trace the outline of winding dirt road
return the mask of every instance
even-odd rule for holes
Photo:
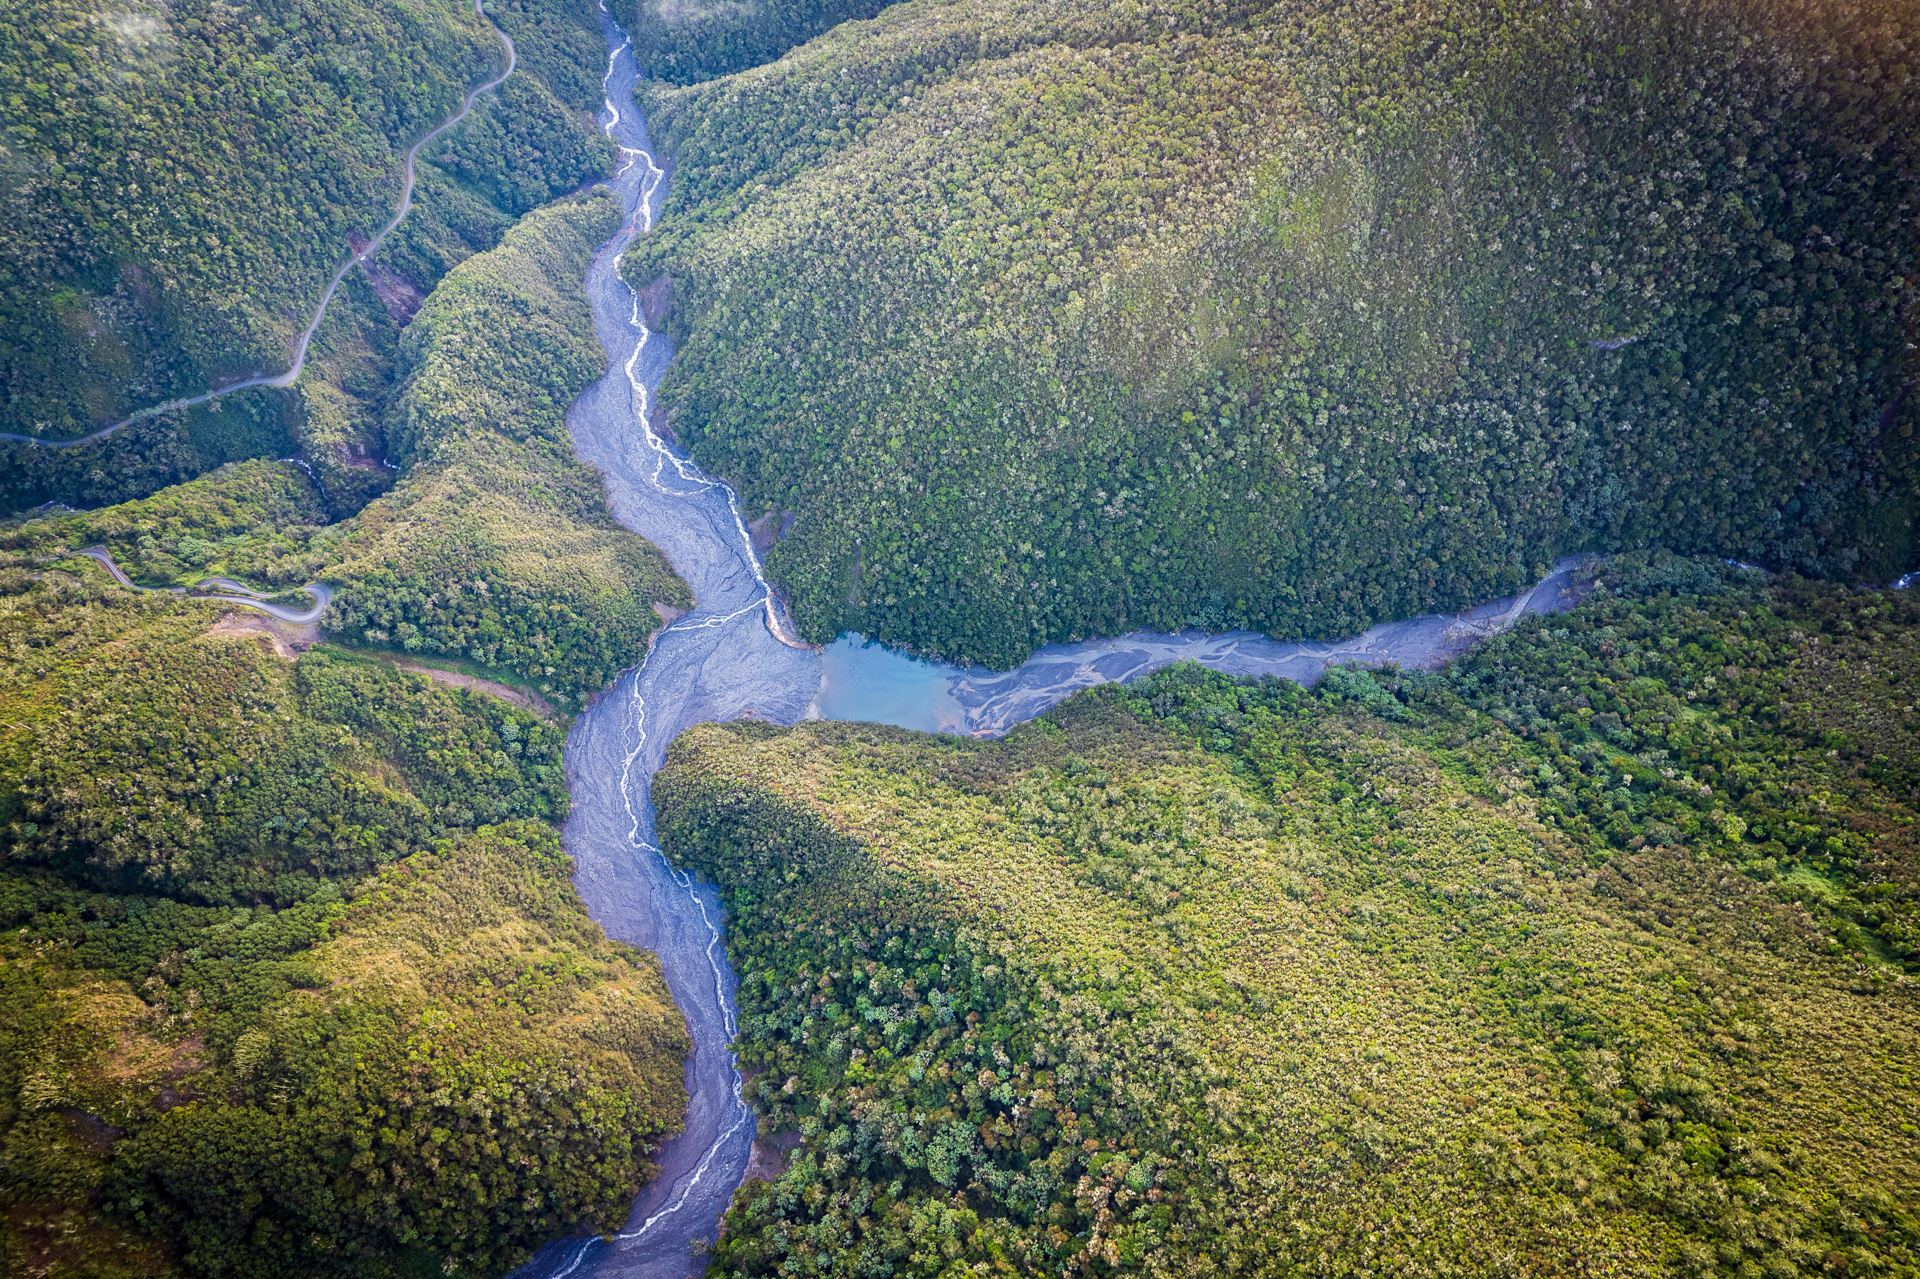
[[[466,118],[478,96],[500,86],[517,67],[517,51],[512,40],[485,15],[481,0],[474,0],[475,13],[492,29],[506,51],[506,67],[498,76],[467,91],[459,110],[416,141],[405,153],[403,191],[396,214],[358,251],[341,264],[332,275],[307,326],[298,337],[290,367],[280,374],[258,375],[198,395],[176,399],[142,409],[119,422],[73,440],[51,440],[20,434],[0,432],[0,440],[64,449],[100,440],[135,422],[256,387],[290,388],[303,372],[309,345],[342,281],[353,268],[370,260],[379,250],[386,237],[399,226],[413,207],[417,156],[424,146]]]
[[[147,593],[162,593],[193,600],[237,605],[254,609],[288,623],[302,625],[318,621],[331,599],[331,589],[323,583],[311,583],[300,588],[317,602],[310,608],[302,611],[268,602],[268,597],[224,578],[206,578],[200,585],[211,585],[241,594],[217,593],[197,593],[186,588],[145,587],[134,583],[103,546],[84,548],[80,553],[103,565],[119,584],[131,590]]]

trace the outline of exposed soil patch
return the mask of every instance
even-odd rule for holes
[[[375,294],[396,324],[404,326],[412,319],[424,301],[424,294],[413,283],[389,268],[364,259],[361,265]],[[371,241],[356,232],[349,235],[350,246],[355,256],[360,258],[371,246]]]
[[[802,1144],[802,1135],[795,1130],[754,1139],[749,1164],[743,1176],[743,1183],[750,1181],[771,1181],[784,1173],[794,1153]]]
[[[288,623],[253,610],[228,612],[205,633],[211,637],[252,639],[285,660],[292,661],[319,641],[318,623],[295,624]]]
[[[790,534],[796,517],[794,512],[769,510],[748,525],[752,543],[756,552],[763,555],[779,541],[783,540]]]
[[[557,718],[557,714],[551,704],[537,694],[508,685],[479,678],[459,672],[396,662],[397,669],[425,675],[432,681],[483,693],[500,698],[549,720]]]
[[[656,600],[651,606],[653,610],[661,619],[664,625],[670,625],[685,615],[688,611]]]
[[[358,442],[349,443],[343,442],[334,446],[334,451],[341,465],[348,468],[380,471],[388,468],[382,460],[371,457],[364,443]]]
[[[425,301],[424,296],[416,286],[390,269],[367,263],[364,268],[373,291],[396,324],[404,327],[413,318]]]
[[[638,293],[642,318],[649,330],[659,331],[671,304],[672,281],[664,274]]]
[[[656,406],[651,411],[648,418],[648,424],[650,428],[656,435],[670,443],[677,444],[677,438],[669,423],[667,410],[663,407]]]

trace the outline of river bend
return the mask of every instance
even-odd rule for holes
[[[733,1057],[736,980],[727,960],[720,905],[712,887],[677,876],[657,851],[648,785],[673,737],[693,724],[750,716],[781,723],[817,718],[863,720],[951,732],[1000,734],[1083,688],[1191,659],[1231,674],[1276,674],[1310,684],[1331,664],[1348,661],[1431,666],[1531,613],[1564,609],[1574,598],[1570,561],[1528,593],[1453,617],[1428,617],[1384,625],[1341,644],[1281,643],[1253,634],[1137,634],[1044,649],[1014,672],[968,670],[917,661],[849,636],[821,651],[798,642],[766,581],[733,492],[705,475],[647,424],[651,397],[674,352],[668,337],[647,331],[636,295],[618,275],[619,257],[635,239],[648,233],[664,199],[667,175],[652,157],[645,123],[632,103],[636,69],[627,38],[601,4],[602,21],[611,51],[601,125],[620,148],[621,168],[609,184],[630,216],[590,266],[585,286],[610,370],[573,405],[568,420],[577,454],[603,470],[614,517],[660,547],[694,592],[695,610],[656,633],[648,656],[576,720],[565,751],[573,807],[563,833],[582,898],[610,935],[658,954],[667,986],[686,1018],[693,1045],[684,1076],[689,1099],[685,1128],[654,1154],[661,1171],[637,1199],[628,1223],[615,1237],[562,1240],[548,1246],[519,1273],[526,1279],[558,1279],[586,1275],[681,1279],[703,1269],[700,1245],[711,1240],[748,1163],[755,1125]]]

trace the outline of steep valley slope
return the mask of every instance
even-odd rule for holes
[[[136,410],[287,365],[290,341],[307,324],[328,275],[391,217],[399,195],[402,153],[459,106],[463,90],[496,74],[502,52],[497,36],[468,6],[447,2],[412,10],[350,2],[329,5],[195,6],[101,18],[85,10],[26,6],[0,20],[0,108],[10,128],[4,157],[11,220],[0,341],[1,431],[66,441],[120,421]],[[614,151],[592,122],[606,53],[592,0],[511,0],[488,13],[519,49],[519,69],[419,156],[414,210],[333,299],[302,381],[290,391],[258,389],[133,423],[107,439],[69,450],[0,442],[0,507],[17,512],[50,501],[93,507],[138,497],[237,459],[304,453],[326,487],[336,518],[357,509],[392,481],[381,423],[394,390],[398,335],[423,298],[452,266],[492,245],[524,213],[613,169]]]
[[[291,462],[241,460],[127,503],[0,524],[0,1270],[47,1276],[498,1274],[570,1230],[617,1228],[654,1170],[648,1156],[683,1123],[688,1034],[655,958],[609,940],[575,892],[555,827],[568,812],[562,724],[395,667],[428,661],[571,711],[644,654],[663,605],[693,602],[656,548],[612,522],[600,476],[573,457],[563,409],[606,368],[579,283],[594,250],[620,222],[603,190],[541,207],[448,271],[406,328],[391,416],[403,467],[355,516],[339,521],[316,479]],[[179,595],[212,577],[283,596],[318,576],[332,585],[334,609],[321,622],[345,647],[238,624],[254,613]],[[103,548],[146,593],[114,584],[87,549]]]
[[[1659,560],[1606,564],[1607,587],[1569,616],[1533,620],[1437,674],[1337,670],[1313,693],[1277,680],[1241,683],[1189,666],[1084,693],[999,742],[849,724],[711,725],[683,734],[654,783],[664,850],[718,883],[730,914],[744,1057],[769,1148],[791,1153],[738,1196],[709,1275],[1023,1273],[1198,1275],[1766,1275],[1913,1273],[1920,1177],[1914,1158],[1917,928],[1915,659],[1920,611],[1906,599]]]
[[[1513,592],[1566,551],[1664,546],[1847,579],[1889,580],[1912,566],[1920,235],[1912,5],[1717,0],[1398,4],[1361,0],[1107,5],[1065,0],[914,0],[838,28],[766,66],[649,95],[649,120],[678,165],[660,233],[624,264],[636,286],[669,279],[678,359],[660,393],[677,437],[754,508],[793,513],[792,532],[767,558],[809,639],[849,629],[958,660],[1012,666],[1036,646],[1144,626],[1234,628],[1325,638]]]

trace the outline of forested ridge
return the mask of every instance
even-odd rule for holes
[[[383,222],[399,194],[394,154],[454,109],[466,87],[499,63],[497,39],[471,8],[449,0],[406,11],[390,6],[299,1],[238,9],[211,3],[102,16],[85,6],[16,5],[0,53],[0,75],[5,75],[13,250],[8,256],[8,419],[28,431],[66,438],[115,419],[121,409],[203,389],[199,383],[273,367],[298,309],[312,300],[343,254],[348,232]]]
[[[393,214],[405,148],[454,109],[465,86],[497,70],[501,46],[484,23],[454,3],[414,11],[355,5],[192,17],[179,11],[109,20],[76,14],[61,46],[92,96],[63,99],[59,116],[16,94],[11,158],[22,248],[0,352],[12,430],[66,439],[124,418],[129,411],[255,372],[280,370],[330,271]],[[613,148],[593,123],[606,51],[592,0],[513,0],[488,14],[518,45],[520,69],[420,155],[415,208],[365,269],[350,273],[317,336],[307,374],[293,391],[259,390],[136,423],[108,439],[71,451],[5,444],[0,500],[15,511],[51,500],[96,507],[138,496],[240,458],[305,453],[326,487],[337,517],[357,509],[391,482],[379,424],[393,390],[397,334],[441,277],[466,257],[492,247],[518,216],[613,169]],[[0,47],[0,71],[28,78],[48,33],[35,29]],[[80,148],[58,161],[72,189],[22,177],[51,164],[56,136]],[[132,157],[166,176],[160,186],[111,179]],[[343,94],[370,112],[396,94],[416,106],[380,108],[378,129],[337,100]],[[123,127],[155,131],[144,147],[129,140]],[[246,87],[259,76],[280,77],[251,98]],[[118,67],[135,38],[145,60]],[[53,247],[27,248],[42,231]]]
[[[306,558],[312,537],[328,524],[325,506],[311,478],[289,462],[252,461],[232,463],[199,480],[168,488],[152,496],[93,511],[0,524],[0,549],[18,561],[20,573],[33,563],[94,545],[104,547],[135,583],[150,587],[195,586],[210,577],[228,577],[262,590],[293,588],[311,580],[325,561],[324,555]]]
[[[794,533],[767,556],[808,638],[850,629],[952,658],[1011,666],[1037,645],[1144,626],[1240,627],[1323,638],[1511,592],[1566,550],[1668,546],[1842,578],[1888,580],[1911,566],[1914,468],[1917,162],[1911,5],[1630,0],[1561,4],[1187,3],[1149,7],[1052,0],[916,0],[830,32],[768,66],[648,96],[649,122],[677,163],[660,231],[623,261],[636,285],[671,276],[678,357],[660,392],[679,438],[753,508],[795,511]]]
[[[468,664],[479,675],[520,684],[571,712],[641,658],[661,619],[654,604],[689,609],[692,594],[656,548],[612,519],[600,475],[574,457],[564,415],[573,401],[606,367],[580,284],[592,254],[619,226],[617,204],[601,189],[536,210],[504,234],[501,244],[456,266],[420,307],[390,357],[398,380],[379,429],[398,462],[388,490],[342,521],[311,476],[291,462],[237,462],[145,498],[78,514],[54,514],[0,525],[0,548],[17,556],[21,571],[100,544],[143,586],[191,586],[220,575],[272,594],[323,579],[335,592],[321,625],[343,643]]]
[[[643,655],[648,637],[662,623],[652,604],[691,608],[692,594],[657,549],[613,520],[600,475],[574,457],[564,415],[576,397],[606,370],[581,283],[593,254],[619,227],[618,204],[603,190],[537,211],[508,233],[499,247],[464,263],[444,280],[406,331],[401,355],[405,375],[384,428],[389,445],[406,472],[396,487],[335,531],[326,580],[336,583],[336,598],[321,624],[349,641],[459,657],[509,670],[564,706],[577,708]]]
[[[379,1275],[502,1272],[547,1240],[583,1224],[615,1228],[648,1174],[651,1143],[680,1124],[685,1031],[652,958],[607,940],[574,893],[553,823],[566,814],[561,728],[505,704],[323,646],[290,661],[212,605],[126,592],[90,562],[12,554],[0,574],[0,1002],[0,1253],[8,1273],[51,1275]]]
[[[1570,615],[1533,619],[1437,674],[1337,669],[1317,688],[1235,681],[1188,665],[1082,694],[998,743],[843,724],[705,726],[682,735],[654,783],[664,849],[721,888],[740,985],[741,1051],[768,1144],[791,1150],[783,1172],[741,1190],[709,1274],[943,1274],[954,1268],[1088,1274],[1906,1274],[1914,1270],[1920,1176],[1913,1159],[1916,932],[1914,717],[1918,608],[1907,599],[1675,560],[1608,560],[1595,595]]]

